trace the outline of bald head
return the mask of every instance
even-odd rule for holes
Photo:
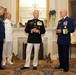
[[[63,17],[67,16],[67,10],[66,9],[62,9],[60,12],[60,15],[63,19]]]
[[[38,10],[34,10],[33,15],[35,19],[38,19],[39,15],[39,11]]]

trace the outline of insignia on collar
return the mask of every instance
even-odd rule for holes
[[[42,22],[40,21],[38,21],[37,24],[38,26],[42,26]]]

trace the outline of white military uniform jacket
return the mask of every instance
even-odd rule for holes
[[[13,39],[13,22],[11,20],[7,19],[3,22],[5,22],[5,35],[6,41],[12,41]]]

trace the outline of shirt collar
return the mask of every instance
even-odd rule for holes
[[[65,19],[67,16],[64,17],[64,18]]]

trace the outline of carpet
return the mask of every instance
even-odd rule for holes
[[[70,69],[67,73],[63,72],[62,68],[61,70],[54,69],[54,67],[58,65],[59,64],[46,63],[40,64],[38,65],[38,69],[36,70],[32,70],[32,63],[30,69],[28,70],[20,70],[20,68],[24,65],[23,61],[22,63],[16,62],[15,64],[11,65],[6,65],[5,69],[6,68],[5,70],[0,70],[0,75],[76,75],[76,63],[70,63]]]

